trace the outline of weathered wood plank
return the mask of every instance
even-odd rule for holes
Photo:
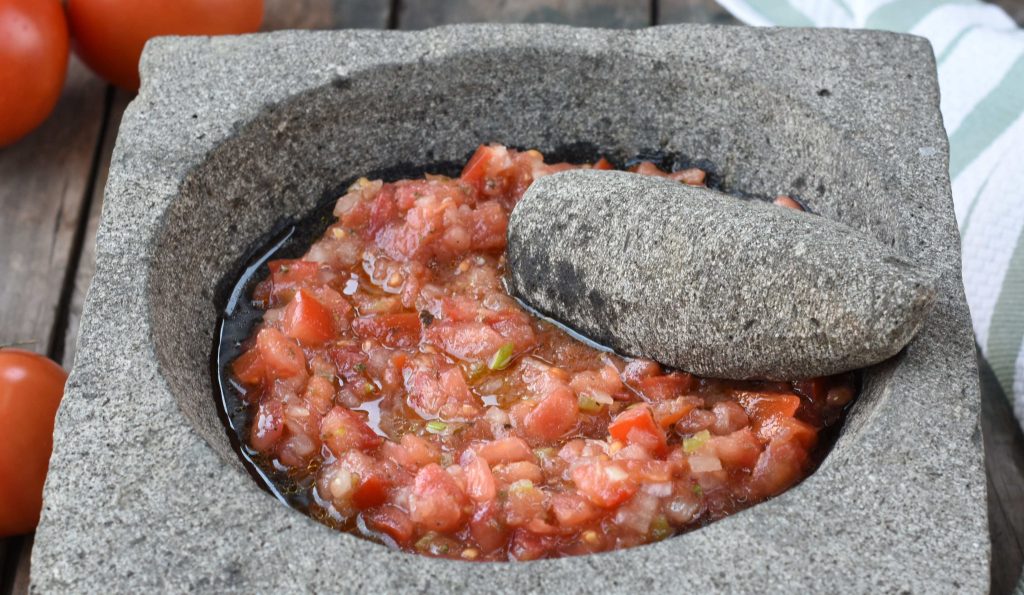
[[[739,24],[739,21],[734,18],[714,0],[657,0],[657,24],[692,23]]]
[[[582,26],[620,28],[636,28],[651,25],[651,3],[645,0],[521,0],[517,1],[501,0],[404,0],[399,3],[397,23],[400,29],[420,29],[449,23],[492,22],[560,23]]]
[[[299,29],[383,28],[387,27],[391,6],[391,0],[266,0],[263,30]]]
[[[47,354],[56,338],[63,336],[63,328],[57,328],[62,289],[68,276],[89,186],[105,104],[105,85],[73,58],[64,92],[55,111],[43,126],[13,146],[0,150],[0,255],[0,324],[0,345],[17,344],[34,351]]]
[[[1011,593],[1017,584],[1024,561],[1024,475],[1024,436],[1014,416],[1011,406],[990,368],[984,361],[980,361],[980,371],[982,402],[982,431],[985,451],[988,488],[990,537],[992,546],[992,558],[991,579],[992,593]]]
[[[69,371],[73,364],[77,345],[78,333],[85,296],[95,270],[95,243],[111,157],[121,119],[128,104],[133,98],[133,94],[120,90],[116,90],[109,108],[93,186],[91,192],[86,224],[69,303],[62,364]]]

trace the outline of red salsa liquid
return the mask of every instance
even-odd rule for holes
[[[265,314],[230,367],[233,384],[240,389],[248,423],[241,439],[268,473],[287,476],[291,489],[304,492],[311,515],[322,522],[412,552],[470,560],[526,560],[607,551],[656,541],[713,521],[784,491],[813,471],[821,430],[837,422],[856,391],[853,375],[788,382],[724,381],[668,370],[651,360],[623,358],[585,343],[523,309],[502,287],[506,230],[510,212],[534,178],[573,167],[611,168],[604,158],[593,165],[545,164],[539,151],[517,151],[496,145],[480,147],[457,178],[435,176],[389,183],[360,179],[336,202],[335,221],[301,258],[269,262],[270,275],[256,286],[252,300]],[[697,168],[668,173],[644,161],[631,170],[701,186],[706,174]]]

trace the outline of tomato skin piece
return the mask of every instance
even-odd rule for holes
[[[334,336],[335,330],[331,312],[326,308],[308,291],[301,289],[296,292],[295,296],[285,309],[283,320],[284,333],[289,337],[297,340],[303,344],[311,346],[320,346]]]
[[[69,32],[63,9],[59,0],[0,0],[0,115],[0,147],[12,144],[40,125],[54,109],[60,96],[68,65],[69,49]]]
[[[50,458],[55,415],[63,395],[67,375],[61,367],[51,360],[35,353],[14,349],[0,349],[0,459],[0,537],[31,532],[38,522],[42,504],[42,492]]]
[[[633,407],[619,414],[608,426],[609,434],[615,439],[627,444],[638,444],[657,456],[662,456],[668,451],[667,440],[664,430],[655,420],[649,407],[641,405]]]
[[[280,331],[271,327],[261,329],[257,336],[257,344],[262,360],[269,371],[281,377],[291,377],[303,374],[306,370],[306,359],[300,347],[292,340],[287,337]]]
[[[216,35],[250,33],[257,31],[263,18],[263,0],[175,0],[171,2],[142,2],[134,0],[68,0],[67,12],[75,43],[75,50],[92,69],[104,78],[127,90],[138,90],[140,83],[138,69],[139,59],[146,41],[154,37],[164,35]]]

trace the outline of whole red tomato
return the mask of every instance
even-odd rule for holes
[[[52,438],[55,414],[62,397],[67,375],[61,367],[51,360],[40,355],[16,349],[0,349],[0,487],[0,537],[33,531],[38,522],[42,504],[42,492],[52,448]]]
[[[163,35],[205,35],[252,33],[259,28],[263,14],[263,0],[68,0],[68,14],[75,50],[92,69],[106,79],[125,89],[136,90],[139,86],[138,62],[145,43],[150,38]]]
[[[0,147],[13,143],[43,122],[55,106],[60,94],[66,72],[69,52],[68,26],[59,0],[0,0]]]

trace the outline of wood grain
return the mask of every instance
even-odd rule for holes
[[[645,0],[401,0],[396,24],[402,29],[420,29],[444,24],[476,22],[529,23],[556,23],[583,26],[619,28],[637,28],[651,24],[651,3]]]
[[[989,366],[979,357],[982,403],[982,431],[985,451],[989,508],[989,526],[992,549],[991,592],[996,594],[1010,593],[1018,583],[1024,558],[1024,469],[1024,437],[1007,398]]]
[[[658,0],[656,18],[657,24],[696,23],[728,24],[732,25],[741,24],[714,0]]]
[[[63,351],[62,364],[69,371],[73,364],[76,351],[79,327],[86,293],[95,271],[96,248],[95,241],[103,203],[103,199],[111,157],[121,119],[129,102],[133,99],[134,95],[122,90],[115,90],[110,104],[103,133],[96,173],[90,196],[86,223],[82,240],[81,251],[78,259],[68,308]]]
[[[60,329],[55,329],[63,289],[76,248],[77,236],[94,164],[104,107],[106,85],[85,69],[76,59],[72,59],[65,90],[55,111],[43,126],[13,146],[0,150],[0,250],[0,305],[0,345],[16,345],[41,353],[48,353]]]
[[[387,27],[391,6],[391,0],[266,0],[263,30],[300,29],[383,28]]]

